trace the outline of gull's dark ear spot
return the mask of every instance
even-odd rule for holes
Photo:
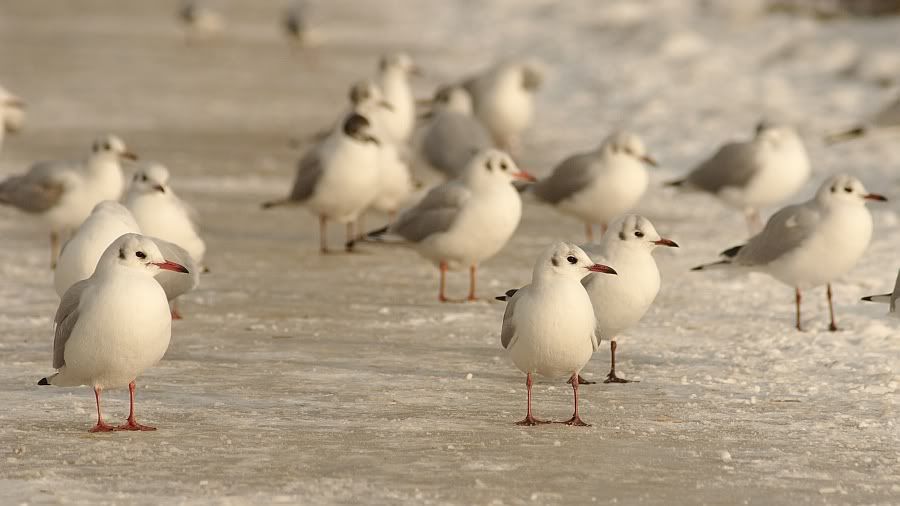
[[[119,258],[124,260],[126,257],[125,251],[124,248],[120,248],[119,253]]]
[[[618,235],[621,240],[625,240],[626,239],[626,235],[624,231],[620,231]]]
[[[559,260],[555,257],[554,256],[551,260],[551,262],[554,266],[558,267],[559,265]]]

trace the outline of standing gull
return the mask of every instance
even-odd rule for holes
[[[313,148],[300,160],[292,191],[286,199],[267,202],[262,205],[263,209],[286,205],[303,205],[320,219],[320,250],[323,254],[328,253],[327,240],[327,221],[332,220],[346,224],[348,246],[355,236],[353,226],[360,214],[368,208],[377,195],[379,181],[378,158],[379,140],[373,135],[371,122],[364,116],[353,112],[325,139]]]
[[[862,300],[866,301],[884,303],[889,303],[889,312],[895,315],[900,314],[897,310],[898,303],[898,299],[900,299],[900,272],[899,270],[892,293],[890,293],[879,295],[875,295],[863,297]]]
[[[755,137],[749,141],[728,143],[719,148],[715,154],[692,170],[685,178],[667,184],[671,186],[704,192],[714,195],[728,205],[744,212],[751,233],[758,232],[762,225],[759,212],[761,208],[778,204],[798,191],[808,180],[811,172],[809,159],[801,139],[791,127],[762,123],[757,128]]]
[[[586,251],[597,261],[612,266],[619,276],[589,275],[581,281],[592,301],[597,321],[597,332],[600,337],[610,341],[611,368],[604,383],[625,383],[629,381],[616,376],[616,361],[617,337],[623,332],[637,324],[652,304],[660,289],[660,274],[652,253],[657,246],[679,247],[674,241],[662,238],[648,219],[638,215],[626,215],[616,220],[610,227],[610,233],[605,234],[598,245],[585,247]]]
[[[500,343],[506,349],[517,368],[526,374],[527,400],[527,413],[525,418],[516,424],[531,426],[548,422],[535,418],[532,413],[532,387],[534,373],[549,378],[565,377],[572,386],[574,397],[574,415],[564,423],[570,425],[585,426],[578,413],[578,374],[599,346],[600,336],[596,334],[594,310],[590,299],[581,284],[581,280],[590,273],[617,274],[613,268],[593,262],[583,250],[572,244],[560,242],[552,245],[542,252],[534,266],[532,283],[518,290],[508,292],[508,302],[503,318]]]
[[[860,137],[875,129],[895,129],[900,128],[900,95],[893,101],[875,115],[865,124],[853,128],[846,131],[826,136],[825,141],[831,144]]]
[[[3,143],[6,133],[14,133],[19,131],[22,127],[24,120],[24,114],[25,102],[20,98],[10,93],[0,85],[0,148],[2,148]]]
[[[628,132],[618,131],[607,137],[597,149],[568,157],[556,167],[549,177],[539,180],[532,188],[534,195],[541,201],[552,205],[562,212],[576,217],[584,222],[588,242],[593,240],[593,224],[599,224],[602,232],[606,230],[609,221],[634,207],[646,190],[649,178],[644,164],[656,166],[655,160],[647,154],[644,144],[638,136]]]
[[[431,110],[424,116],[427,121],[421,138],[420,151],[424,161],[447,179],[457,178],[465,168],[473,154],[493,146],[491,136],[482,123],[473,117],[471,96],[463,87],[456,85],[440,87],[430,102]]]
[[[79,226],[91,212],[96,204],[105,200],[120,200],[123,188],[123,177],[120,163],[122,159],[136,160],[136,156],[128,151],[120,138],[111,135],[96,140],[92,145],[90,154],[85,161],[58,161],[40,162],[32,166],[25,174],[11,177],[0,183],[0,204],[11,205],[25,212],[38,215],[49,225],[51,246],[51,267],[55,265],[59,253],[60,239]]]
[[[406,53],[395,53],[381,57],[379,63],[376,81],[384,95],[385,100],[390,104],[390,109],[384,113],[384,127],[393,142],[404,143],[409,140],[415,123],[415,99],[409,82],[410,76],[421,74],[420,70]]]
[[[543,72],[538,64],[513,61],[506,61],[498,64],[466,80],[462,84],[472,97],[475,115],[491,133],[497,146],[507,150],[514,150],[517,146],[520,133],[531,124],[534,107],[534,94],[543,82]]]
[[[886,201],[885,197],[867,191],[858,179],[847,175],[838,175],[827,179],[810,201],[785,207],[773,215],[760,233],[750,238],[746,244],[733,247],[722,252],[723,260],[696,267],[692,270],[703,270],[720,267],[745,269],[763,272],[786,284],[795,288],[796,328],[801,331],[801,290],[825,284],[830,316],[829,330],[837,330],[833,309],[831,282],[850,270],[864,253],[870,241],[872,232],[872,217],[865,205],[866,200]]]
[[[367,238],[376,239],[386,234],[398,236],[410,243],[420,254],[438,265],[440,271],[439,300],[444,303],[449,300],[445,295],[446,275],[447,270],[468,266],[470,274],[469,301],[476,300],[477,265],[481,262],[495,255],[508,241],[518,226],[521,216],[521,198],[511,183],[513,179],[533,180],[532,176],[518,168],[508,154],[491,148],[474,156],[461,177],[433,188],[418,204],[402,213],[393,225],[368,233]]]
[[[56,326],[53,353],[53,366],[58,372],[39,381],[39,385],[71,386],[88,385],[94,389],[98,419],[91,432],[103,432],[115,430],[156,430],[136,422],[134,411],[135,382],[138,375],[157,363],[167,350],[171,336],[171,319],[164,291],[154,277],[162,270],[186,273],[186,267],[166,259],[151,239],[135,234],[126,234],[114,242],[103,254],[95,272],[91,277],[75,284],[64,294],[55,317]],[[130,394],[130,412],[126,423],[117,427],[110,426],[103,421],[100,401],[102,390],[128,385]]]

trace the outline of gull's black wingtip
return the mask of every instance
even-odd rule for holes
[[[507,296],[503,295],[501,296],[497,296],[496,295],[495,300],[502,301],[507,301]]]
[[[873,296],[864,296],[866,297],[862,297],[861,300],[864,301],[872,302],[873,300]]]
[[[44,377],[38,381],[37,385],[41,386],[45,386],[50,385],[50,383],[46,377]]]
[[[692,271],[699,271],[704,270],[705,265],[700,265],[689,269]]]

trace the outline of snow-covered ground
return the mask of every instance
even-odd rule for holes
[[[182,306],[187,319],[175,323],[172,345],[162,363],[139,379],[138,416],[161,429],[154,433],[91,435],[94,407],[90,390],[37,387],[36,381],[51,371],[52,317],[58,302],[47,265],[47,236],[35,221],[3,207],[0,215],[0,504],[272,503],[461,504],[900,504],[900,331],[883,306],[858,303],[859,296],[889,290],[900,261],[900,137],[883,134],[828,148],[822,135],[852,125],[893,97],[900,74],[899,19],[818,21],[760,14],[752,2],[665,0],[622,2],[587,0],[332,1],[320,3],[321,47],[294,55],[276,30],[282,2],[232,0],[220,3],[231,27],[221,38],[186,48],[174,21],[174,2],[131,0],[5,0],[0,7],[0,83],[29,101],[28,128],[7,140],[0,156],[0,175],[13,174],[37,159],[79,156],[97,134],[113,130],[142,156],[169,164],[175,185],[203,215],[211,272]],[[372,247],[357,255],[318,256],[315,220],[301,210],[261,212],[259,202],[286,193],[298,155],[286,141],[327,125],[343,104],[347,82],[371,74],[380,52],[410,50],[428,73],[416,86],[421,93],[502,57],[538,57],[550,70],[534,126],[526,136],[520,165],[543,174],[565,154],[595,145],[617,125],[637,130],[662,165],[639,209],[682,248],[658,253],[664,289],[641,325],[619,341],[619,372],[639,383],[583,387],[582,415],[593,427],[516,427],[525,409],[524,378],[503,355],[498,337],[503,306],[489,296],[528,281],[535,254],[554,238],[581,240],[582,226],[530,201],[520,229],[506,250],[483,266],[480,304],[437,304],[435,269],[408,250]],[[793,291],[762,275],[731,277],[687,270],[745,238],[743,218],[704,196],[674,194],[661,186],[728,139],[748,136],[762,116],[795,123],[807,142],[815,173],[802,199],[827,175],[847,170],[893,201],[872,206],[876,233],[863,262],[835,285],[840,332],[828,333],[824,289],[806,294],[806,332],[792,330]],[[571,396],[567,385],[544,382],[536,390],[536,414],[557,419],[570,416]],[[106,415],[116,421],[127,413],[127,395],[121,390],[106,396]],[[585,372],[600,379],[609,368],[605,344]],[[464,294],[466,275],[452,276],[451,291]]]

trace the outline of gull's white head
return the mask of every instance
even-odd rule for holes
[[[4,128],[8,133],[14,133],[20,130],[24,123],[24,111],[26,104],[22,99],[0,86],[0,121],[2,121],[0,128]]]
[[[674,241],[661,237],[649,219],[639,215],[629,214],[620,217],[613,221],[603,236],[602,242],[624,247],[645,249],[649,251],[654,249],[658,246],[679,247]]]
[[[165,259],[158,246],[151,238],[139,234],[131,233],[123,235],[114,241],[106,250],[98,263],[97,271],[120,267],[132,269],[154,276],[162,270],[167,270],[184,273],[190,273],[183,265]]]
[[[91,147],[91,156],[95,158],[115,159],[116,160],[126,159],[132,161],[137,160],[137,156],[128,150],[124,142],[119,137],[112,135],[106,135],[95,140]]]
[[[421,71],[408,54],[400,52],[382,56],[379,62],[379,70],[383,73],[388,73],[392,72],[402,74],[406,76],[414,75],[416,76],[421,75]]]
[[[131,183],[130,191],[142,194],[166,194],[171,191],[168,184],[169,176],[169,172],[167,168],[161,164],[157,163],[150,163],[140,168],[135,173]]]
[[[824,206],[849,205],[863,206],[867,200],[876,201],[886,201],[887,199],[882,195],[868,192],[860,180],[852,176],[844,174],[840,174],[831,177],[825,181],[816,193],[816,200]]]
[[[439,88],[435,94],[432,102],[434,110],[448,110],[470,115],[472,114],[473,108],[471,96],[463,87],[456,85],[447,85]]]
[[[348,137],[356,141],[364,144],[371,143],[376,146],[380,145],[379,140],[375,137],[372,124],[366,117],[361,114],[355,112],[348,115],[343,122],[342,129],[343,133]]]
[[[600,149],[605,153],[615,155],[632,157],[652,166],[657,166],[657,162],[652,157],[648,155],[646,147],[640,137],[628,131],[615,131],[606,138],[603,142]]]
[[[574,244],[566,242],[557,242],[547,247],[539,256],[534,268],[533,277],[535,281],[552,277],[568,278],[574,281],[579,281],[592,272],[611,274],[616,274],[615,270],[608,266],[594,263],[588,255],[581,248]]]
[[[94,207],[88,220],[100,218],[105,219],[117,219],[127,223],[137,230],[138,226],[131,212],[123,205],[118,202],[110,200],[106,200],[99,203]]]
[[[349,91],[349,97],[351,104],[355,107],[374,105],[389,110],[393,110],[392,105],[385,100],[381,89],[376,83],[370,80],[362,80],[353,84]]]
[[[801,141],[796,131],[793,127],[785,125],[770,123],[764,120],[757,125],[755,139],[756,142],[773,148],[778,148],[790,144],[794,144]]]
[[[509,184],[514,178],[533,182],[537,179],[527,172],[519,169],[510,156],[505,152],[495,149],[485,149],[474,154],[470,159],[462,177],[470,187],[479,187],[500,184]]]

